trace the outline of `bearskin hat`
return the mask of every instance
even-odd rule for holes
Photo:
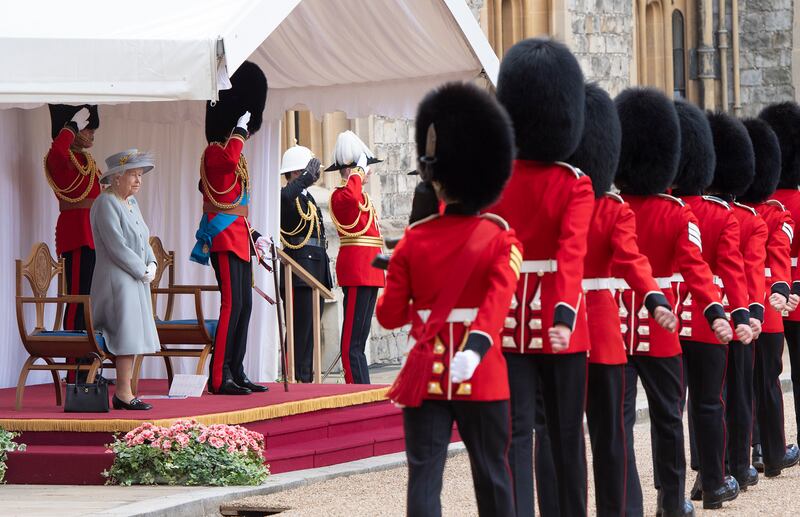
[[[266,76],[256,64],[246,60],[230,78],[232,85],[230,89],[219,91],[219,100],[215,103],[207,102],[206,108],[205,129],[207,142],[225,142],[235,127],[238,120],[247,110],[251,113],[251,118],[248,124],[248,134],[253,135],[261,128],[268,89]]]
[[[500,66],[497,89],[497,98],[509,113],[514,126],[517,154],[517,158],[547,162],[564,161],[576,150],[582,136],[584,121],[584,101],[585,91],[583,74],[575,57],[564,44],[545,38],[535,38],[521,41],[510,48],[505,54]]]
[[[89,115],[87,129],[95,129],[99,128],[99,119],[98,106],[85,104],[76,106],[61,104],[48,104],[51,121],[51,130],[52,138],[55,139],[59,133],[78,111],[84,108],[89,108]]]
[[[580,169],[591,178],[595,195],[598,199],[610,190],[618,166],[621,140],[621,131],[619,119],[614,103],[607,92],[594,83],[587,83],[585,87],[585,121],[583,133],[580,143],[573,155],[566,161]]]
[[[475,210],[488,206],[498,198],[510,174],[513,155],[513,131],[509,117],[501,105],[485,91],[470,83],[451,82],[428,93],[418,106],[416,118],[416,145],[421,164],[431,164],[431,179],[439,182],[448,196]],[[435,131],[435,149],[428,149],[429,131]],[[427,155],[433,150],[433,156]]]
[[[747,130],[740,120],[724,113],[716,113],[708,112],[708,118],[713,136],[714,150],[716,154],[716,166],[714,172],[713,180],[708,189],[709,192],[739,196],[744,193],[752,182],[755,171],[755,158],[752,145]]]
[[[743,195],[739,196],[739,200],[757,203],[767,200],[775,191],[780,180],[781,166],[781,149],[778,136],[766,122],[760,119],[753,118],[742,121],[751,141],[755,159],[755,172],[752,183]]]
[[[781,173],[778,188],[794,189],[800,186],[800,106],[794,102],[785,102],[771,105],[763,109],[758,117],[768,123],[777,136],[781,152]]]
[[[705,114],[697,107],[687,102],[679,100],[674,102],[680,126],[680,155],[677,174],[673,184],[676,188],[676,195],[701,195],[713,180],[715,163],[714,143],[709,122]]]
[[[622,135],[620,158],[615,181],[616,185],[625,193],[637,195],[651,195],[662,193],[672,185],[677,173],[680,156],[680,125],[674,103],[658,90],[651,88],[627,88],[614,99],[621,125]]]

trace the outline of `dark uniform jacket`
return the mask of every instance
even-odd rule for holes
[[[281,190],[281,227],[282,237],[291,245],[300,245],[308,235],[308,242],[299,249],[293,249],[284,243],[283,250],[301,266],[324,285],[329,288],[333,286],[329,261],[326,251],[325,232],[323,219],[321,211],[313,197],[308,191],[304,192],[306,185],[300,177],[284,186]],[[310,214],[311,206],[315,207],[318,218],[318,224],[313,221],[306,221],[301,218],[300,211],[304,214]],[[307,285],[296,275],[293,279],[293,286],[302,287]],[[292,236],[287,236],[285,232],[296,233]]]

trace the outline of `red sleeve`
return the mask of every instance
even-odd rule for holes
[[[214,145],[208,146],[204,155],[206,175],[214,188],[227,188],[235,179],[235,173],[241,154],[244,143],[244,139],[236,133],[227,140],[225,147]]]
[[[75,179],[74,174],[70,176],[65,174],[72,169],[69,156],[69,149],[75,138],[76,134],[69,128],[66,127],[61,130],[53,141],[47,155],[47,167],[51,177],[60,188],[65,188]]]
[[[763,320],[765,297],[765,288],[766,282],[765,278],[766,248],[769,233],[766,225],[762,219],[759,217],[754,220],[754,227],[743,254],[743,257],[747,279],[750,307],[751,315],[755,314],[762,322]]]
[[[724,311],[717,289],[713,282],[713,275],[708,265],[702,257],[702,244],[698,221],[688,206],[683,206],[681,213],[681,220],[676,247],[676,258],[679,271],[682,275],[686,284],[694,299],[702,308],[709,324],[718,318],[725,318]]]
[[[555,290],[556,300],[554,324],[564,324],[573,329],[579,301],[582,294],[582,283],[585,257],[587,249],[587,237],[594,206],[594,195],[590,179],[584,175],[576,181],[570,194],[567,210],[562,218],[556,255]]]
[[[377,301],[376,308],[376,316],[380,325],[387,329],[398,328],[411,322],[410,314],[411,294],[411,279],[410,275],[407,238],[407,234],[398,242],[392,254],[387,273],[386,286]]]
[[[740,226],[733,213],[729,209],[727,220],[719,236],[717,252],[717,263],[718,275],[721,279],[731,310],[731,317],[735,324],[749,324],[749,313],[741,312],[749,309],[749,298],[744,267],[744,259],[741,252],[740,243]]]
[[[790,216],[788,211],[783,211],[777,227],[773,229],[768,238],[767,243],[767,252],[766,267],[771,270],[771,293],[779,292],[788,298],[791,276],[791,261],[790,256],[792,239],[794,228],[794,224]]]
[[[350,174],[345,185],[334,190],[331,196],[330,207],[336,218],[341,224],[346,225],[352,224],[360,215],[359,203],[363,203],[362,178],[360,174],[354,172]]]
[[[612,276],[624,278],[629,285],[640,297],[644,298],[651,293],[663,294],[654,279],[649,261],[639,250],[637,241],[635,215],[626,202],[620,208],[611,236],[611,241],[613,252],[611,268]]]

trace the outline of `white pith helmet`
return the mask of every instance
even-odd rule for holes
[[[314,156],[311,150],[303,146],[296,145],[286,150],[282,158],[280,174],[285,174],[290,172],[303,170]]]

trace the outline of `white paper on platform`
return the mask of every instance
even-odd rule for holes
[[[180,374],[175,374],[169,393],[170,398],[185,397],[200,397],[202,394],[207,382],[207,377],[204,375]]]

